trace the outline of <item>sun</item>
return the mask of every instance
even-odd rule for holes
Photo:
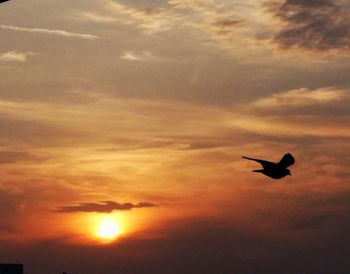
[[[113,217],[108,216],[101,220],[102,221],[98,224],[96,232],[97,237],[104,240],[113,240],[119,236],[121,232],[121,230],[120,226],[117,222]]]

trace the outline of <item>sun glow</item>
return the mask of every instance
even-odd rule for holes
[[[98,238],[105,240],[113,240],[121,234],[121,230],[120,226],[114,218],[109,216],[103,219],[102,219],[97,228],[96,234]]]

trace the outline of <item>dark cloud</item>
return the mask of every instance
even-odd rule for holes
[[[331,6],[333,5],[332,0],[287,0],[285,4],[284,5],[292,4],[293,5],[298,5],[304,7],[318,7],[316,8],[323,7]]]
[[[327,0],[287,0],[276,13],[277,17],[281,19],[286,25],[274,38],[275,42],[283,48],[290,48],[295,47],[320,51],[325,51],[335,49],[350,50],[350,18],[349,14],[350,10],[347,6],[342,6],[335,1]]]
[[[290,235],[307,235],[310,233],[328,234],[336,237],[337,233],[342,233],[350,228],[350,190],[345,189],[342,191],[316,192],[293,194],[271,193],[256,192],[251,194],[258,202],[265,204],[267,198],[273,204],[280,206],[269,207],[264,205],[259,208],[257,203],[257,209],[255,213],[256,220],[270,225],[274,224],[282,231],[286,232]],[[314,234],[311,238],[315,239],[321,235]]]
[[[143,208],[156,207],[157,205],[147,202],[142,202],[137,204],[127,203],[119,203],[111,201],[104,201],[100,203],[82,203],[78,205],[72,206],[61,207],[56,211],[61,212],[92,212],[109,213],[113,211],[123,211],[130,210],[138,208]]]
[[[305,216],[300,217],[296,217],[290,224],[290,227],[296,229],[321,229],[319,228],[325,229],[325,226],[330,224],[333,223],[343,223],[344,219],[338,216],[330,214],[315,214],[317,215],[305,217]]]
[[[167,221],[162,226],[150,231],[146,230],[139,234],[122,237],[110,245],[82,245],[68,243],[65,238],[37,242],[27,245],[1,241],[0,257],[6,261],[20,261],[24,263],[28,274],[41,273],[80,273],[93,274],[97,273],[114,274],[117,270],[121,273],[143,274],[147,268],[147,273],[178,274],[211,274],[215,273],[226,274],[238,273],[243,274],[259,274],[263,273],[276,274],[285,274],[306,273],[310,274],[331,273],[346,274],[350,268],[348,257],[350,250],[349,222],[350,198],[350,191],[344,190],[335,192],[288,193],[264,191],[237,192],[240,201],[235,198],[217,208],[218,215],[191,217]]]
[[[266,230],[266,225],[274,226],[263,220],[255,220],[264,224],[262,229],[247,228],[232,215],[231,218],[222,219],[215,217],[192,218],[169,224],[162,231],[162,237],[142,237],[135,235],[129,238],[122,238],[114,244],[107,246],[83,246],[68,244],[61,239],[38,242],[31,245],[23,246],[9,245],[9,243],[0,243],[3,247],[0,251],[1,258],[11,261],[19,258],[25,265],[27,274],[33,274],[41,271],[47,273],[63,273],[61,272],[94,274],[99,273],[112,274],[116,273],[116,269],[121,273],[143,274],[147,268],[147,273],[178,274],[211,274],[215,273],[226,274],[238,273],[243,274],[259,274],[263,273],[276,274],[282,273],[286,274],[305,273],[311,274],[328,273],[336,273],[343,274],[347,273],[350,266],[348,255],[350,248],[347,230],[340,233],[336,230],[325,229],[323,234],[314,233],[307,237],[300,237],[299,230],[292,234],[288,238],[284,237],[284,231],[279,233],[280,225],[274,225],[277,233],[273,234]]]
[[[240,20],[238,20],[227,18],[222,18],[224,19],[219,19],[215,22],[214,27],[215,25],[217,34],[224,36],[229,34],[232,32],[233,28],[235,28],[242,23],[244,23]]]
[[[240,20],[226,19],[219,19],[221,20],[217,20],[216,25],[224,27],[231,27],[240,23],[242,22]]]

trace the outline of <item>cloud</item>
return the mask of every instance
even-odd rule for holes
[[[30,53],[25,53],[13,51],[11,51],[4,53],[0,54],[0,61],[11,62],[26,62],[29,55],[33,55],[33,53],[29,52]]]
[[[158,57],[154,55],[148,51],[143,51],[139,53],[138,53],[131,51],[124,51],[122,55],[120,57],[121,59],[131,61],[149,62],[156,61],[164,61],[165,59]]]
[[[91,22],[117,25],[120,24],[133,26],[140,30],[147,35],[154,35],[166,32],[172,32],[172,35],[177,37],[178,35],[187,36],[182,38],[187,44],[190,40],[205,44],[211,44],[224,49],[230,49],[244,38],[236,39],[237,32],[241,30],[244,25],[243,20],[239,12],[232,3],[224,1],[212,1],[208,0],[192,1],[184,1],[170,0],[166,4],[153,7],[136,5],[129,2],[128,4],[118,1],[108,1],[104,8],[100,11],[89,11],[80,13],[80,18]]]
[[[72,206],[61,207],[56,211],[61,212],[90,212],[109,213],[113,211],[122,211],[131,210],[137,208],[143,208],[156,207],[157,205],[147,202],[142,202],[137,204],[127,203],[119,203],[111,201],[103,201],[105,202],[97,203],[82,203],[78,205]]]
[[[265,98],[259,99],[251,104],[254,106],[261,109],[264,108],[276,108],[297,107],[301,107],[315,105],[323,105],[335,102],[339,102],[348,97],[349,91],[345,90],[338,89],[331,87],[327,87],[314,90],[303,88],[292,90],[277,94],[273,94],[272,96]]]
[[[290,214],[286,221],[286,225],[292,229],[305,230],[327,230],[325,231],[335,230],[339,227],[344,226],[348,227],[350,224],[349,217],[350,199],[350,194],[349,190],[345,189],[342,191],[338,191],[327,193],[322,193],[300,194],[298,201],[299,205],[293,205],[302,209]],[[303,195],[305,199],[301,199]],[[306,208],[310,210],[305,211]]]
[[[302,136],[306,137],[315,136],[341,137],[348,138],[350,135],[349,127],[343,126],[348,123],[348,112],[350,101],[350,94],[348,89],[344,89],[333,87],[323,87],[317,89],[301,88],[277,93],[261,98],[259,98],[249,103],[243,104],[239,107],[240,112],[236,119],[231,119],[231,124],[235,127],[243,129],[249,132],[253,132],[265,135],[291,137]]]
[[[125,60],[134,61],[142,61],[142,57],[139,56],[133,53],[134,52],[125,51],[121,56],[120,58]]]
[[[118,21],[124,24],[131,25],[135,25],[139,27],[144,30],[148,34],[152,34],[165,31],[171,29],[179,18],[175,16],[165,9],[145,8],[134,7],[130,5],[126,5],[115,1],[109,1],[106,7],[110,16],[103,15],[99,15],[94,13],[88,13],[88,17],[92,18],[93,21],[98,18],[104,20],[112,16],[116,17],[116,16],[120,17]],[[98,15],[92,17],[91,14]]]
[[[81,17],[85,18],[87,20],[98,23],[111,23],[116,22],[116,19],[112,17],[100,15],[92,12],[83,12],[81,15]]]
[[[90,34],[80,33],[69,32],[64,30],[57,30],[41,28],[32,28],[22,27],[7,25],[0,25],[0,29],[15,31],[22,32],[34,33],[43,34],[53,35],[67,37],[78,38],[90,40],[98,39],[100,37],[95,35]]]
[[[342,5],[336,1],[328,0],[287,0],[275,13],[278,18],[283,21],[284,26],[275,37],[274,40],[280,47],[286,49],[295,47],[300,48],[319,51],[326,51],[335,49],[346,50],[350,50],[350,19],[349,14],[350,10],[348,6]]]
[[[93,151],[95,163],[104,162],[104,174],[112,174],[111,170],[115,167],[115,162],[129,156],[131,151],[135,151],[141,156],[128,163],[124,162],[119,165],[127,167],[130,173],[119,176],[126,177],[138,176],[136,170],[146,161],[152,169],[161,164],[164,152],[169,153],[171,161],[180,161],[181,156],[176,151],[184,148],[232,146],[239,143],[241,146],[247,143],[247,134],[261,134],[248,142],[258,142],[265,136],[277,136],[282,138],[319,136],[325,138],[346,137],[350,136],[350,131],[347,125],[348,109],[346,101],[346,91],[335,88],[322,88],[318,90],[304,89],[284,92],[248,103],[237,109],[232,109],[203,106],[195,104],[176,103],[154,100],[122,99],[96,93],[85,92],[83,96],[87,96],[84,104],[74,103],[66,103],[63,109],[61,104],[4,101],[0,101],[0,111],[9,117],[0,119],[4,126],[0,129],[2,141],[8,144],[24,143],[39,148],[43,146],[53,147],[57,145],[65,145],[67,154],[73,153],[77,158],[68,155],[71,166],[79,169],[84,165],[89,169],[98,167],[91,162],[91,152],[81,150],[88,144],[100,148],[111,147],[105,154]],[[151,151],[150,153],[144,153],[141,148]],[[95,129],[90,132],[85,129]],[[121,151],[116,155],[115,150]],[[107,169],[108,164],[113,168]],[[175,126],[168,127],[169,123]]]

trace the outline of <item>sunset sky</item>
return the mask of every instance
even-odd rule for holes
[[[66,272],[73,274],[245,274],[350,274],[350,153],[350,0],[88,0],[11,0],[0,5],[0,262],[24,263],[26,274],[50,274]],[[250,171],[259,168],[259,164],[242,159],[242,155],[277,161],[288,151],[294,155],[297,163],[291,167],[292,176],[278,181]]]

